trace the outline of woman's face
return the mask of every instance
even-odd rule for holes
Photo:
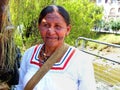
[[[39,30],[43,40],[46,46],[51,47],[58,47],[63,44],[65,36],[67,36],[69,33],[71,28],[69,24],[67,27],[67,23],[66,25],[65,21],[61,15],[57,12],[51,12],[53,13],[49,13],[44,17],[39,25]]]

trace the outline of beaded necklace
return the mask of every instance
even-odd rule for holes
[[[43,63],[47,61],[47,59],[51,56],[47,56],[45,52],[45,45],[43,45],[43,48],[42,46],[40,53],[40,57],[43,59],[41,60]]]

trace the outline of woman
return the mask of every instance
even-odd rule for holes
[[[26,88],[27,86],[29,87],[35,84],[31,89],[33,88],[33,90],[96,90],[95,84],[94,73],[92,64],[92,60],[91,56],[78,50],[78,49],[71,46],[66,45],[64,41],[65,37],[69,34],[71,29],[70,22],[69,14],[68,13],[63,7],[54,5],[50,5],[50,6],[45,7],[41,12],[39,17],[38,24],[39,31],[44,43],[39,45],[34,46],[28,49],[24,54],[22,60],[20,71],[20,76],[19,85],[17,86],[17,90],[27,90]],[[47,66],[51,69],[50,70],[46,72],[46,74],[40,79],[42,80],[38,79],[37,78],[38,82],[33,78],[33,76],[37,74],[35,73],[40,70],[47,62],[53,62],[51,61],[55,60],[51,67]],[[33,83],[28,85],[28,81],[29,83],[32,77],[32,82]],[[36,75],[40,76],[40,72]]]

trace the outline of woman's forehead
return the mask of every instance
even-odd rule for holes
[[[45,19],[49,20],[50,19],[54,19],[52,20],[57,19],[62,19],[63,21],[63,17],[57,12],[51,12],[53,13],[48,13],[45,17]]]
[[[61,16],[58,12],[51,12],[53,13],[49,13],[44,17],[51,18],[57,18]]]

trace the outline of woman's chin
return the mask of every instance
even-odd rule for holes
[[[51,42],[49,43],[47,42],[45,43],[47,47],[54,48],[56,48],[60,46],[60,43],[55,42]]]
[[[56,47],[58,44],[54,42],[46,42],[46,44],[45,42],[46,46],[51,47]]]

